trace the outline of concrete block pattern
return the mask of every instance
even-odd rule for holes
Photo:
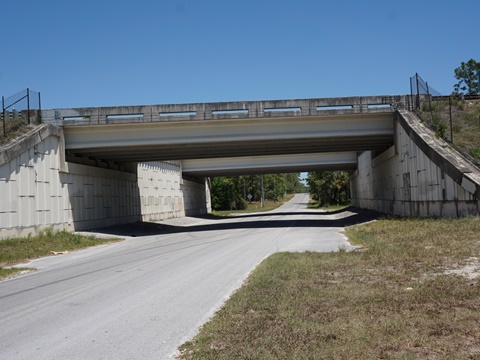
[[[137,174],[70,163],[60,166],[61,158],[60,150],[61,146],[60,133],[55,133],[33,145],[13,159],[0,165],[0,238],[11,236],[24,236],[46,226],[52,226],[57,229],[80,230],[142,220],[158,220],[185,215],[186,209],[191,214],[206,213],[209,202],[209,191],[205,184],[190,183],[182,180],[181,166],[180,162],[152,162],[137,165]],[[200,200],[186,207],[183,198],[183,191],[187,191]]]
[[[351,177],[352,204],[359,207],[374,209],[382,212],[410,216],[441,216],[454,217],[480,213],[480,201],[474,197],[477,184],[465,178],[460,183],[447,174],[447,170],[436,164],[430,156],[434,150],[428,148],[430,155],[427,155],[415,140],[415,136],[408,133],[404,126],[397,122],[395,132],[395,156],[391,157],[385,161],[379,161],[373,158],[373,152],[363,152],[358,157],[358,169]],[[431,144],[435,136],[426,136]],[[382,153],[377,158],[386,158]],[[416,133],[420,137],[425,135]]]

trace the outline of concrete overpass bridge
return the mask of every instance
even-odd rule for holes
[[[396,214],[426,216],[457,216],[480,213],[480,172],[426,129],[413,113],[408,112],[410,96],[406,95],[382,96],[183,104],[42,110],[44,125],[0,154],[0,190],[10,198],[0,206],[0,233],[16,234],[47,225],[70,229],[83,229],[130,221],[151,220],[208,212],[210,195],[204,178],[209,176],[344,169],[351,171],[352,203],[357,206]]]
[[[356,169],[356,153],[364,151],[382,152],[393,144],[394,127],[392,115],[398,106],[403,107],[408,98],[404,96],[376,96],[372,97],[352,97],[328,99],[310,99],[189,104],[46,110],[42,115],[45,122],[63,126],[65,134],[65,144],[68,160],[76,162],[94,159],[117,163],[168,160],[182,160],[184,173],[208,176],[219,174],[235,174],[243,171],[272,172],[279,171],[304,171],[335,168]]]

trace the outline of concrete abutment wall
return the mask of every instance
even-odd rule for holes
[[[50,125],[42,125],[0,153],[0,238],[15,236],[26,236],[30,233],[35,234],[39,229],[49,227],[62,230],[74,231],[139,221],[152,221],[175,217],[204,214],[210,210],[210,193],[206,182],[195,182],[182,179],[181,162],[154,162],[135,164],[123,171],[65,162],[64,155],[63,129]]]
[[[395,114],[395,145],[376,157],[370,151],[361,153],[358,157],[358,167],[351,177],[351,186],[352,204],[357,207],[372,209],[385,213],[409,216],[457,217],[480,214],[480,172],[429,130],[421,124],[420,120],[412,113],[404,111],[400,111]]]

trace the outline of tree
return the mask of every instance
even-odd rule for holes
[[[475,61],[474,59],[470,59],[467,63],[463,62],[462,61],[460,66],[454,70],[455,74],[455,78],[460,81],[454,85],[454,93],[458,94],[462,93],[468,95],[475,95],[479,93],[478,75],[478,71],[480,71],[480,63]]]
[[[319,201],[320,205],[345,204],[350,200],[349,179],[349,174],[345,171],[324,171],[322,172],[312,172],[308,174],[307,183],[310,189],[310,192],[314,199]]]
[[[252,195],[252,201],[260,201],[262,196],[262,182],[263,184],[263,191],[265,199],[271,200],[282,199],[286,193],[305,192],[305,187],[300,180],[300,173],[282,174],[251,175],[227,177],[228,176],[212,178],[212,208],[215,210],[231,210],[235,209],[240,210],[246,207],[248,194]]]
[[[212,179],[212,208],[215,210],[241,210],[246,208],[246,202],[242,199],[241,194],[241,188],[239,182],[239,178],[235,177],[216,177]]]

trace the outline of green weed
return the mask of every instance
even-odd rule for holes
[[[474,260],[480,268],[480,218],[461,219],[387,219],[345,229],[352,243],[362,246],[362,251],[329,253],[278,253],[268,258],[256,268],[243,287],[236,292],[210,322],[206,323],[197,336],[180,347],[181,359],[449,359],[475,359],[480,345],[480,277],[475,279],[445,273],[447,269],[460,268]]]

